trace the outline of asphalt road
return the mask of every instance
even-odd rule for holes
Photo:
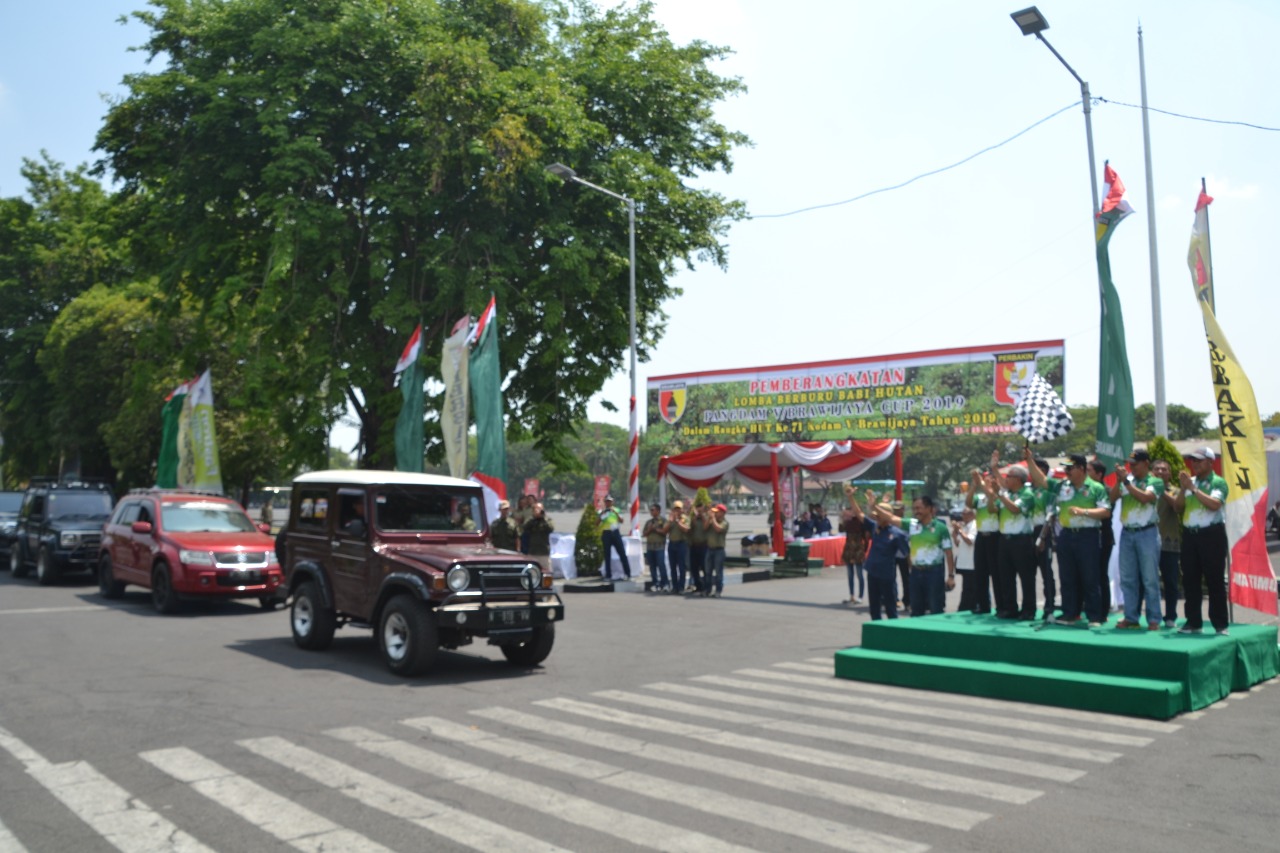
[[[865,609],[845,609],[843,569],[817,576],[729,586],[719,601],[626,593],[566,595],[567,616],[550,659],[536,670],[515,670],[484,644],[443,654],[433,675],[406,681],[386,673],[369,632],[344,628],[328,653],[303,652],[292,645],[285,612],[261,612],[256,603],[196,604],[177,617],[156,616],[143,593],[131,589],[122,601],[102,602],[87,578],[47,589],[0,571],[0,851],[204,850],[716,850],[1005,851],[1094,849],[1274,851],[1279,691],[1274,682],[1166,723],[859,684],[831,678],[831,653],[857,643]]]

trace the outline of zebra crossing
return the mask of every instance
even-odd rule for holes
[[[484,851],[655,850],[677,853],[790,849],[898,853],[945,849],[949,833],[967,832],[1049,794],[1180,729],[1182,725],[834,679],[826,657],[575,696],[552,696],[519,707],[481,706],[454,720],[430,714],[311,732],[282,732],[218,746],[164,745],[122,758],[109,774],[85,761],[51,762],[0,723],[0,764],[23,768],[0,786],[0,853],[64,849],[49,821],[27,822],[10,794],[25,785],[56,799],[67,822],[101,840],[101,848],[135,852],[290,848],[303,851],[476,850]]]

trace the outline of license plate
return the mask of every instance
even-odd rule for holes
[[[526,625],[530,623],[531,614],[529,610],[525,608],[518,609],[514,608],[509,608],[491,611],[491,623],[506,626],[515,626]]]

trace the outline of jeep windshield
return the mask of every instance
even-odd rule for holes
[[[50,519],[91,519],[109,516],[112,508],[110,495],[104,492],[71,493],[67,492],[51,492],[48,497]]]
[[[374,500],[375,510],[374,524],[380,530],[390,533],[451,533],[478,532],[483,528],[480,490],[424,486],[384,486],[379,489]]]
[[[220,533],[257,532],[257,528],[248,516],[237,507],[222,503],[212,502],[194,502],[174,503],[166,502],[161,504],[161,517],[164,530],[170,533],[209,532]]]

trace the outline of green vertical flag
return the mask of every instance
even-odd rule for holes
[[[402,407],[398,416],[395,431],[396,470],[420,473],[424,471],[424,374],[419,362],[421,344],[422,326],[418,324],[405,347],[395,369],[395,373],[400,374],[400,387],[402,394]]]
[[[1132,212],[1131,206],[1123,200],[1124,186],[1108,162],[1104,166],[1104,179],[1107,185],[1107,194],[1096,220],[1097,260],[1101,302],[1101,322],[1099,368],[1099,397],[1095,454],[1109,469],[1128,458],[1134,441],[1134,410],[1133,389],[1127,354],[1122,311],[1119,297],[1111,277],[1108,249],[1111,234],[1122,219]]]
[[[178,488],[179,449],[178,445],[179,423],[191,382],[185,382],[173,390],[167,398],[162,409],[162,427],[161,444],[156,473],[156,487],[161,488],[174,489]]]
[[[476,471],[486,474],[505,483],[507,472],[505,441],[505,423],[501,390],[501,373],[499,363],[496,321],[496,299],[492,296],[490,302],[481,315],[472,333],[475,344],[469,358],[468,372],[477,433],[477,454]]]

